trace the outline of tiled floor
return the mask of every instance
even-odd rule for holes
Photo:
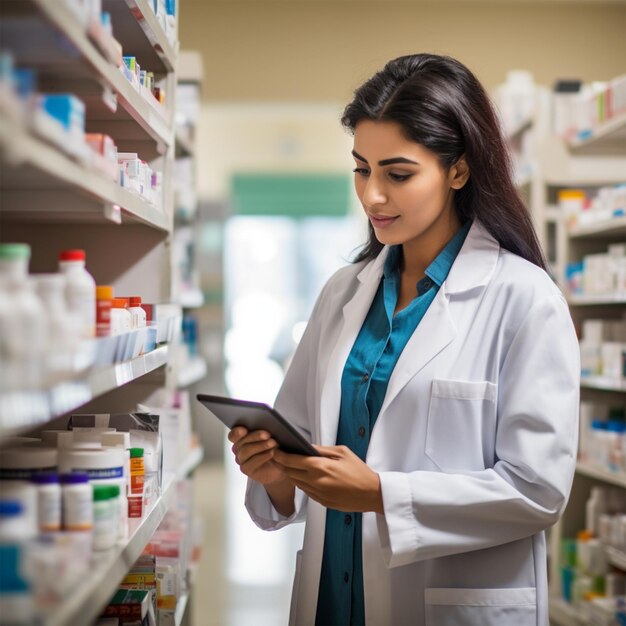
[[[273,533],[262,532],[251,522],[243,505],[245,480],[228,458],[225,464],[205,464],[198,468],[194,475],[195,506],[204,523],[204,539],[203,554],[193,590],[189,616],[193,626],[278,626],[287,625],[295,554],[300,545],[302,529],[300,525]]]

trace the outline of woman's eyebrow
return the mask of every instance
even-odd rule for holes
[[[418,165],[419,163],[415,161],[408,159],[404,157],[392,157],[394,158],[385,159],[378,162],[378,166],[383,166],[397,163],[412,164]],[[352,155],[357,159],[365,163],[369,163],[364,157],[360,155],[354,150],[352,150]]]
[[[412,164],[418,165],[418,162],[409,159],[404,157],[394,157],[389,159],[385,159],[378,162],[378,166],[383,166],[397,163]]]

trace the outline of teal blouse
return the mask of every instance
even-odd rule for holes
[[[341,384],[341,403],[336,444],[347,446],[365,462],[371,433],[383,403],[391,374],[406,344],[429,307],[447,276],[466,238],[472,222],[467,222],[455,235],[425,271],[426,276],[417,283],[417,295],[408,306],[394,315],[400,284],[399,264],[402,252],[401,246],[392,246],[385,262],[382,279],[369,311],[345,364]],[[365,625],[361,536],[362,530],[362,514],[327,509],[325,539],[316,617],[316,626]]]

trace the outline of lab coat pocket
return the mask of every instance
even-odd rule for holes
[[[465,381],[434,379],[432,383],[431,398],[428,416],[425,450],[426,455],[443,471],[473,470],[481,470],[494,465],[495,445],[497,385],[488,381]]]
[[[428,588],[425,593],[426,626],[503,626],[536,626],[537,621],[536,596],[536,588],[486,589]]]
[[[302,556],[303,550],[299,550],[296,555],[296,565],[291,599],[290,614],[290,626],[295,623],[297,611],[298,598],[301,574]]]

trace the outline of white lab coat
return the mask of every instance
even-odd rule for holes
[[[444,284],[404,349],[391,376],[382,407],[372,432],[366,462],[380,476],[385,515],[364,512],[362,539],[366,625],[371,626],[548,626],[546,545],[543,531],[555,522],[565,507],[574,474],[577,445],[580,365],[577,339],[564,297],[545,272],[519,257],[504,250],[476,220]],[[325,284],[275,404],[314,444],[335,445],[344,365],[378,288],[387,249],[374,260],[342,268]],[[247,509],[258,526],[269,531],[306,518],[303,549],[298,552],[290,622],[298,626],[314,625],[327,510],[296,489],[296,513],[287,519],[274,509],[262,485],[249,480],[246,496]]]

